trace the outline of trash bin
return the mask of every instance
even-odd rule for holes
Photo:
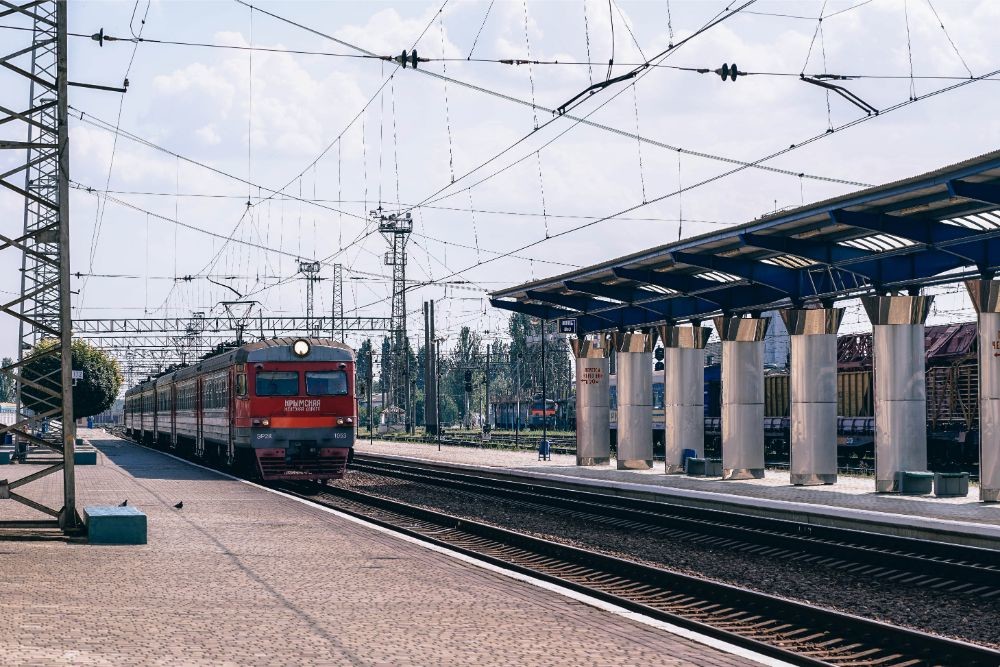
[[[682,454],[681,467],[686,470],[686,464],[687,460],[696,457],[696,451],[693,449],[683,449]]]
[[[88,417],[87,420],[87,428],[91,429],[94,428],[94,422],[93,417]]]
[[[538,450],[538,460],[544,460],[546,461],[551,460],[551,444],[549,440],[543,439],[539,441]]]

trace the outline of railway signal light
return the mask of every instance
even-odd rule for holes
[[[664,351],[662,347],[657,347],[654,351],[654,358],[658,361],[663,361],[664,357]]]

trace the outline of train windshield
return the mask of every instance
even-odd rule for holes
[[[315,396],[348,395],[348,383],[346,371],[323,371],[321,372],[305,372],[306,384],[306,394]]]
[[[293,371],[261,371],[256,374],[256,396],[297,396],[299,392],[298,373]]]

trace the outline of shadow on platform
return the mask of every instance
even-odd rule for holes
[[[126,441],[115,439],[91,439],[91,444],[112,462],[136,478],[147,479],[191,480],[216,480],[219,478],[214,473],[174,459],[158,451],[141,447]]]

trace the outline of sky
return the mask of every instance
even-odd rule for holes
[[[420,337],[422,300],[436,299],[439,331],[453,340],[461,326],[502,336],[508,314],[489,307],[488,292],[749,220],[767,213],[921,173],[998,148],[1000,76],[935,95],[929,93],[1000,68],[1000,3],[985,0],[760,0],[740,12],[724,11],[740,2],[440,0],[433,2],[266,2],[159,0],[132,2],[73,0],[69,15],[71,80],[115,86],[128,79],[128,93],[70,89],[71,256],[74,318],[188,316],[195,311],[223,315],[220,302],[240,297],[258,301],[264,315],[305,314],[305,283],[297,272],[299,259],[322,261],[315,309],[330,312],[333,264],[344,265],[346,314],[389,316],[391,291],[386,242],[372,227],[369,211],[413,210],[407,278],[422,283],[407,290],[410,337]],[[803,73],[860,76],[840,83],[881,112],[877,117],[798,78]],[[961,290],[947,288],[929,322],[964,321],[974,317]],[[550,113],[595,82],[620,75],[651,59],[659,65],[581,99],[565,117]],[[22,225],[23,200],[0,192],[0,218],[7,235]],[[4,296],[15,293],[20,258],[9,252],[0,259]],[[734,167],[815,137],[819,139],[764,163],[717,179]],[[392,56],[416,47],[419,71],[362,54]],[[682,68],[718,68],[726,62],[748,73],[734,81]],[[16,351],[16,328],[9,318],[0,324],[0,352]],[[865,330],[869,324],[853,304],[842,330]],[[4,104],[22,107],[28,96],[4,87]],[[97,42],[86,37],[101,30],[113,37],[149,40]],[[23,35],[0,28],[0,40],[15,46]],[[560,64],[506,65],[501,59],[538,60]],[[688,37],[692,38],[663,58],[654,57]],[[0,168],[15,164],[14,156],[0,154]],[[726,19],[698,32],[718,15]]]

